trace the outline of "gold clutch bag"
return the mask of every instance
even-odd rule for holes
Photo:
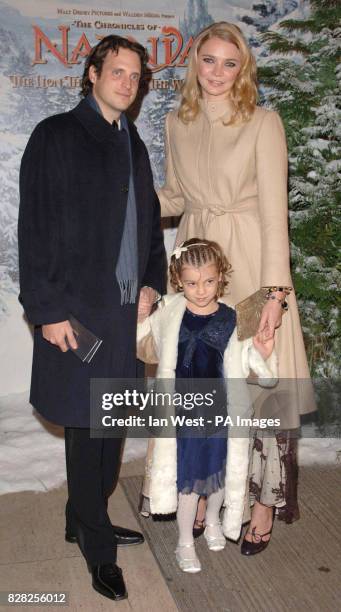
[[[263,307],[267,301],[266,296],[268,291],[266,288],[262,288],[256,292],[237,304],[236,306],[237,324],[237,332],[238,340],[242,341],[254,336],[257,332],[259,325],[263,308]]]

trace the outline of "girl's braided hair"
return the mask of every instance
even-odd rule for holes
[[[218,273],[221,278],[218,285],[217,298],[223,296],[229,283],[228,277],[231,275],[232,267],[223,252],[219,244],[213,241],[197,238],[193,238],[184,242],[173,251],[170,262],[170,282],[173,288],[178,292],[183,291],[181,280],[181,271],[184,266],[190,266],[199,267],[206,264],[215,264],[217,268]]]

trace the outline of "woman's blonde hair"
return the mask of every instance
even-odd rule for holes
[[[189,56],[189,61],[185,80],[181,91],[182,97],[178,114],[180,119],[185,123],[189,123],[195,119],[200,109],[199,100],[202,96],[200,85],[197,78],[197,69],[198,53],[205,42],[213,38],[218,38],[235,45],[241,53],[241,66],[240,71],[232,88],[227,97],[233,104],[232,116],[224,125],[230,125],[234,123],[249,121],[255,109],[257,98],[257,71],[255,59],[239,27],[227,22],[219,22],[213,24],[201,31],[194,41]]]
[[[228,278],[231,274],[232,268],[218,243],[203,239],[193,238],[184,242],[178,247],[174,251],[171,257],[169,270],[170,274],[170,283],[177,292],[183,291],[183,287],[181,281],[181,274],[183,266],[189,266],[200,267],[206,264],[215,264],[220,278],[218,285],[216,298],[223,297],[226,288],[229,283]]]

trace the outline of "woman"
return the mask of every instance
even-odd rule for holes
[[[285,135],[281,119],[277,113],[257,106],[256,71],[255,61],[239,28],[232,24],[221,22],[210,26],[200,33],[192,46],[179,109],[167,114],[165,134],[166,154],[166,181],[159,193],[162,217],[182,215],[176,239],[177,245],[194,236],[218,242],[231,262],[233,270],[228,301],[236,304],[263,287],[270,288],[270,296],[263,309],[259,330],[265,339],[275,336],[276,351],[279,357],[279,374],[282,379],[305,379],[305,387],[286,389],[284,395],[273,397],[273,411],[280,410],[284,429],[299,427],[299,414],[314,411],[314,402],[295,297],[289,267],[289,248],[287,222],[287,156]],[[270,538],[275,506],[280,517],[290,523],[298,517],[296,498],[296,462],[294,445],[289,435],[282,432],[274,437],[263,438],[257,430],[250,465],[250,493],[254,504],[250,525],[242,545],[242,554],[254,554],[264,549]],[[290,307],[283,317],[285,297]]]

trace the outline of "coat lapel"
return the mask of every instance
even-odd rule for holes
[[[86,99],[82,99],[80,103],[73,109],[70,112],[76,116],[78,120],[82,123],[86,130],[91,133],[94,138],[99,141],[115,141],[115,133],[110,123],[101,115],[97,111],[92,108]]]

